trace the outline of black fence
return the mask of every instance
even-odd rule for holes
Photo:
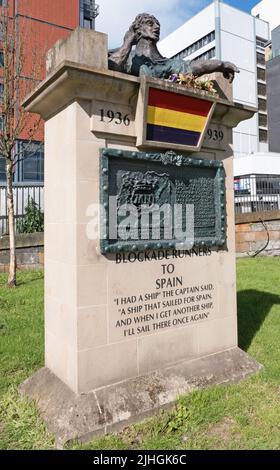
[[[273,176],[259,175],[252,175],[248,176],[234,177],[235,210],[236,214],[247,213],[280,210],[280,175]]]
[[[29,200],[33,199],[39,207],[41,211],[44,211],[44,188],[43,184],[21,185],[13,184],[14,201],[15,221],[16,221],[15,226],[17,232],[18,223],[23,217],[25,213],[25,210]],[[6,186],[0,185],[0,236],[8,233],[8,222],[6,190]]]

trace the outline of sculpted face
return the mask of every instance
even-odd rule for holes
[[[160,37],[160,24],[156,18],[150,15],[144,15],[140,18],[138,19],[141,20],[137,22],[136,29],[139,39],[141,38],[153,40],[153,41],[158,42],[158,41]]]

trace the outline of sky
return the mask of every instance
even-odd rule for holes
[[[161,26],[161,39],[174,30],[203,8],[211,3],[213,0],[95,0],[100,7],[100,14],[96,21],[96,30],[107,33],[109,37],[109,47],[114,48],[120,46],[124,35],[130,25],[138,13],[148,12],[154,15],[159,19]],[[225,2],[240,9],[250,12],[252,7],[257,4],[260,0],[225,0]]]

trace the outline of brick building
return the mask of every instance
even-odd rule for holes
[[[8,7],[9,19],[14,26],[16,40],[15,55],[19,55],[20,48],[23,65],[22,72],[22,80],[34,80],[34,56],[38,62],[35,74],[39,79],[43,79],[45,74],[45,56],[47,51],[57,40],[65,38],[78,26],[94,29],[95,5],[95,0],[0,0],[0,7]],[[34,183],[43,182],[44,174],[44,152],[43,147],[44,133],[42,125],[37,134],[32,149],[32,155],[25,158],[15,166],[14,177],[14,183]],[[1,82],[1,66],[3,67],[4,57],[0,42],[0,100],[3,95],[3,79]],[[5,180],[5,161],[0,157],[0,186]],[[27,132],[24,131],[17,142],[18,147],[23,150],[27,140]]]

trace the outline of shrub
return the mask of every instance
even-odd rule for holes
[[[17,227],[19,233],[27,233],[44,232],[44,214],[40,209],[38,205],[33,198],[29,198],[28,202],[25,208],[25,213],[22,219],[18,222]]]

